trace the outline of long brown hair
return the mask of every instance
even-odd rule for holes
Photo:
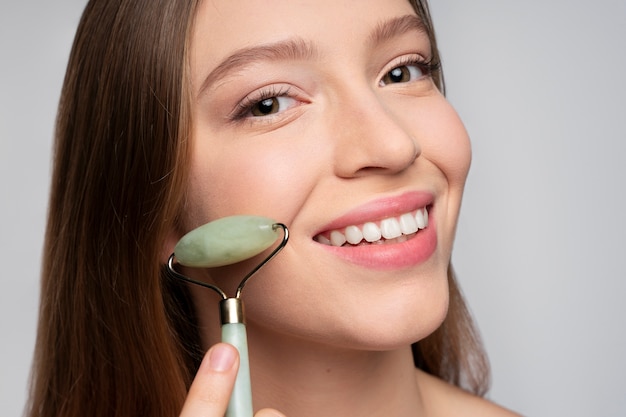
[[[163,243],[183,210],[188,158],[190,124],[187,49],[198,0],[91,0],[82,15],[70,57],[58,111],[52,183],[42,273],[39,326],[31,383],[31,396],[27,411],[29,417],[96,417],[177,416],[202,355],[191,301],[185,287],[167,279],[161,267]],[[449,313],[440,330],[414,346],[415,363],[422,369],[478,394],[485,393],[487,362],[454,279],[450,273],[451,300]],[[410,1],[429,29],[434,55],[439,58],[426,1]],[[443,88],[438,74],[435,81]]]

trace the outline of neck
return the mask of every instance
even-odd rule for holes
[[[426,416],[425,406],[417,379],[410,345],[392,351],[363,351],[340,348],[297,338],[249,322],[247,326],[254,409],[275,408],[290,417],[349,416],[371,417],[385,415],[397,417]],[[220,326],[215,317],[215,303],[195,300],[200,326],[203,331],[201,337],[206,348],[220,340]]]
[[[397,350],[383,352],[357,351],[320,345],[278,334],[267,335],[267,329],[260,330],[251,324],[248,331],[253,392],[255,408],[272,407],[291,417],[301,417],[330,415],[337,416],[372,416],[391,415],[396,417],[424,415],[423,404],[416,378],[410,345]]]

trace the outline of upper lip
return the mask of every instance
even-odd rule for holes
[[[432,193],[424,191],[411,191],[395,196],[384,197],[370,201],[356,207],[341,215],[324,226],[313,235],[316,236],[324,232],[341,229],[353,225],[359,225],[368,222],[374,222],[399,215],[432,205],[434,197]]]

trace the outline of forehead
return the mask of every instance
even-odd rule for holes
[[[381,23],[400,16],[415,15],[414,10],[407,0],[265,0],[261,1],[247,0],[204,0],[200,3],[196,16],[191,41],[192,72],[194,63],[204,66],[222,61],[235,51],[263,44],[269,44],[295,38],[306,41],[320,50],[340,51],[340,47],[351,48],[363,43]]]
[[[412,7],[407,0],[265,0],[261,1],[249,0],[202,0],[197,11],[195,26],[197,35],[210,34],[217,43],[246,42],[256,39],[274,40],[315,29],[323,33],[325,29],[358,27],[398,13],[414,13]]]

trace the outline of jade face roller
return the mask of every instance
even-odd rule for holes
[[[240,364],[234,388],[228,406],[226,417],[252,417],[253,413],[247,341],[244,319],[244,311],[241,293],[249,278],[268,262],[286,245],[288,238],[288,230],[285,225],[264,217],[254,216],[230,216],[208,223],[193,230],[181,238],[169,259],[167,266],[170,274],[179,279],[214,290],[223,298],[220,304],[220,314],[222,326],[222,341],[233,345],[239,350]],[[255,256],[270,247],[280,235],[279,228],[283,231],[283,238],[280,244],[260,263],[243,278],[238,287],[234,298],[229,298],[224,291],[214,285],[192,279],[181,274],[174,269],[174,258],[180,266],[206,268],[233,264]]]

